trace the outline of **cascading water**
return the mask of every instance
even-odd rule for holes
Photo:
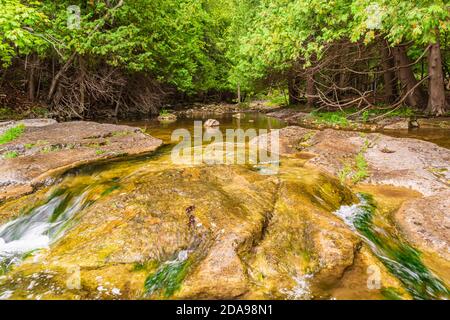
[[[57,241],[65,236],[70,237],[72,233],[67,230],[89,219],[79,219],[95,201],[119,188],[120,192],[112,195],[111,201],[116,205],[128,203],[128,199],[119,199],[123,195],[142,195],[153,190],[145,188],[133,193],[147,176],[152,179],[167,169],[177,168],[171,160],[172,145],[166,145],[153,154],[127,160],[95,164],[74,170],[48,191],[42,189],[29,198],[25,197],[18,207],[25,208],[19,218],[0,226],[0,299],[19,298],[36,299],[41,296],[45,298],[78,297],[80,291],[71,292],[65,288],[61,279],[53,280],[60,276],[65,279],[66,271],[50,270],[49,265],[42,266],[36,254],[34,269],[25,264],[18,266],[25,259],[39,250],[60,245]],[[387,270],[399,279],[415,299],[436,299],[449,297],[449,292],[444,283],[428,270],[421,260],[420,253],[401,240],[391,228],[391,224],[380,224],[378,212],[370,196],[360,194],[360,203],[350,206],[342,206],[335,214],[340,217],[365,241],[372,251],[386,266]],[[147,297],[170,297],[180,286],[182,281],[192,269],[191,264],[199,262],[194,252],[204,253],[206,249],[191,251],[183,247],[177,256],[154,265],[146,260],[130,263],[130,268],[109,262],[109,250],[116,247],[106,246],[99,254],[100,266],[98,270],[89,269],[83,276],[90,277],[91,273],[100,276],[89,278],[94,281],[110,274],[118,279],[110,291],[114,294],[120,291],[118,285],[122,279],[138,279],[136,287],[143,285]],[[158,228],[161,208],[155,205],[155,210],[148,210],[141,214],[131,215],[134,207],[123,206],[124,218],[113,217],[122,223],[115,231],[119,246],[132,245],[132,261],[137,257],[141,260],[140,239],[132,239],[133,232],[127,233],[127,224],[140,228],[140,224],[144,225],[150,236]],[[316,287],[314,276],[308,274],[295,275],[293,285],[280,290],[284,296],[291,299],[304,299],[329,296]],[[354,273],[340,288],[341,292],[333,292],[332,297],[346,296],[347,285],[366,284],[366,273],[356,268]],[[83,288],[84,298],[111,298],[104,291],[109,282],[104,278],[98,286]],[[308,245],[300,249],[302,256],[298,258],[298,247],[292,246],[296,259],[309,266],[314,264],[314,251],[308,252]],[[262,175],[274,173],[268,164],[247,167],[252,171],[256,171]],[[298,173],[296,166],[292,174],[287,171],[290,179],[306,178],[317,184],[307,173]],[[179,123],[167,128],[152,128],[169,139],[171,130],[183,125]],[[181,194],[186,191],[174,184],[168,185],[167,191]],[[323,204],[323,199],[315,196],[310,205]],[[286,248],[282,247],[268,246],[276,253]],[[8,217],[10,206],[6,205],[1,208]],[[154,206],[138,206],[136,211]],[[253,127],[256,122],[239,124]],[[382,291],[376,291],[376,298],[381,297]],[[94,242],[103,241],[100,236]],[[155,199],[149,196],[140,199]],[[28,209],[31,201],[34,208]],[[163,175],[171,181],[171,176]],[[398,289],[397,285],[388,289]],[[149,272],[143,277],[140,273]],[[284,270],[279,274],[284,276]]]
[[[92,204],[97,194],[105,195],[118,187],[113,180],[111,185],[111,183],[78,186],[76,189],[57,189],[50,194],[43,204],[39,204],[26,214],[0,227],[0,275],[7,272],[12,266],[19,263],[29,254],[37,250],[46,248],[53,242],[60,238],[78,212]]]
[[[0,265],[4,273],[13,265],[20,262],[27,254],[36,250],[46,248],[53,241],[57,239],[61,232],[73,216],[85,207],[89,203],[86,202],[87,192],[77,196],[73,197],[70,192],[66,192],[62,191],[57,194],[52,194],[47,202],[32,209],[30,213],[8,223],[0,227]]]
[[[343,206],[334,213],[345,221],[347,225],[361,236],[377,257],[381,260],[388,270],[400,280],[414,299],[448,299],[450,296],[450,292],[443,282],[432,273],[424,264],[421,260],[420,253],[380,225],[375,225],[373,221],[373,216],[376,210],[376,206],[371,196],[366,194],[358,194],[360,203],[349,206]]]

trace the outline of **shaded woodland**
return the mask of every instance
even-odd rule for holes
[[[332,110],[352,109],[359,114],[370,108],[389,111],[408,106],[426,114],[437,116],[447,115],[450,87],[449,1],[433,1],[303,0],[179,0],[35,1],[0,0],[0,61],[0,107],[3,113],[20,112],[27,109],[61,119],[79,119],[109,117],[129,117],[136,114],[155,115],[166,104],[214,101],[240,102],[265,95],[275,89],[285,94],[289,104],[305,105],[309,108]]]

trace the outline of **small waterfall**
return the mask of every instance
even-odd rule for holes
[[[19,263],[28,255],[37,250],[46,248],[60,237],[67,228],[75,215],[93,203],[92,196],[98,193],[99,189],[94,186],[79,186],[78,188],[70,189],[59,189],[48,197],[44,204],[40,204],[34,208],[28,213],[12,221],[0,226],[0,275],[5,273],[13,266]],[[108,195],[108,191],[113,187],[101,186],[104,195]]]
[[[450,292],[442,281],[438,278],[425,266],[421,260],[420,254],[421,253],[381,226],[373,224],[373,216],[376,210],[376,206],[371,196],[366,194],[358,194],[359,203],[349,206],[343,206],[333,213],[338,216],[365,241],[375,255],[380,259],[390,272],[400,280],[414,299],[448,299],[450,296]]]

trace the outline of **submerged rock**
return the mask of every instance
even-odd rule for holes
[[[162,141],[145,134],[139,129],[133,127],[89,122],[67,122],[41,126],[27,127],[22,135],[16,139],[0,146],[0,156],[4,154],[14,152],[15,158],[0,160],[0,202],[11,198],[15,198],[33,191],[35,187],[44,184],[55,175],[83,164],[125,155],[133,155],[153,151],[161,145]]]
[[[177,120],[177,116],[174,114],[162,114],[157,117],[157,120],[164,123],[165,121],[166,123],[175,122]]]

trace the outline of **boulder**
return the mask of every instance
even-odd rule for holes
[[[404,119],[393,122],[391,121],[390,123],[383,126],[381,127],[385,130],[408,130],[410,126],[410,120],[408,119]]]
[[[209,120],[205,121],[204,126],[206,128],[216,127],[220,125],[219,121],[214,119],[207,119]]]
[[[163,122],[175,122],[177,120],[177,116],[174,114],[163,114],[157,117],[158,121]]]

